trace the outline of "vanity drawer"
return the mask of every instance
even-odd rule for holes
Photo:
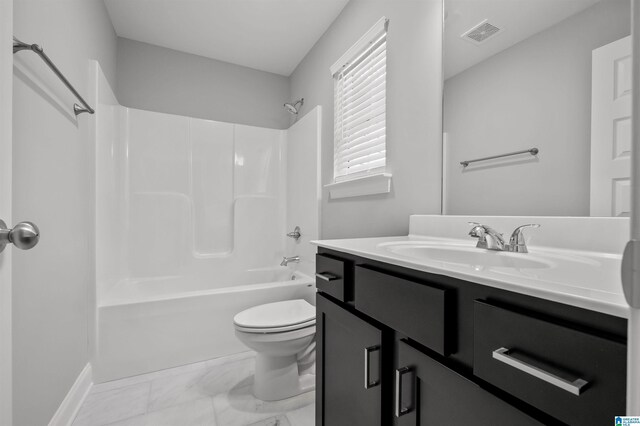
[[[327,294],[341,301],[346,302],[352,300],[351,294],[352,284],[352,273],[347,261],[331,257],[325,254],[316,254],[316,286],[319,291]]]
[[[354,296],[356,309],[400,332],[408,337],[442,355],[450,355],[450,346],[447,339],[452,332],[447,333],[449,315],[446,302],[448,291],[426,285],[420,282],[407,280],[361,266],[355,266],[355,287]]]
[[[474,375],[500,388],[523,401],[570,425],[596,425],[611,424],[615,416],[625,414],[626,362],[626,347],[623,343],[553,322],[516,312],[481,301],[476,301],[474,305]]]

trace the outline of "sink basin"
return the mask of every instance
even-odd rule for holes
[[[427,261],[432,261],[471,267],[475,269],[494,268],[529,269],[544,269],[552,266],[550,263],[538,258],[534,258],[529,254],[523,254],[493,251],[474,248],[455,246],[415,245],[397,244],[399,245],[387,245],[385,248],[389,251],[398,255],[410,257]]]

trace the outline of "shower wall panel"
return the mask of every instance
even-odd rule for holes
[[[229,255],[233,250],[233,225],[234,184],[233,180],[234,170],[234,124],[202,120],[190,119],[191,165],[191,195],[194,207],[193,216],[194,254],[198,256],[208,256]]]
[[[236,143],[235,154],[235,197],[250,196],[265,196],[278,197],[280,192],[278,186],[280,162],[280,151],[279,147],[282,137],[282,131],[239,125],[235,125],[236,132],[235,139]]]
[[[128,109],[129,118],[128,123],[129,179],[131,193],[175,193],[188,195],[189,191],[189,118],[133,109]]]
[[[96,112],[95,118],[96,192],[96,290],[91,299],[100,299],[104,291],[126,277],[126,254],[124,250],[126,234],[125,229],[127,210],[125,202],[126,188],[126,128],[126,109],[119,105],[104,74],[96,61],[92,61],[92,73],[95,83]]]
[[[127,180],[128,184],[128,278],[154,278],[182,276],[211,281],[211,286],[215,287],[214,277],[247,270],[273,267],[282,253],[285,209],[282,153],[284,145],[284,131],[267,129],[138,110],[127,109],[126,140],[128,156]]]
[[[322,111],[321,106],[317,106],[294,124],[288,130],[286,151],[287,155],[286,169],[287,175],[286,185],[287,189],[286,206],[286,232],[293,231],[296,226],[301,227],[301,237],[297,240],[286,238],[286,256],[299,255],[301,259],[298,267],[299,271],[313,276],[315,269],[315,257],[316,247],[311,245],[310,241],[320,239],[319,218],[319,210],[322,193],[320,170],[320,154]]]
[[[190,243],[190,224],[191,201],[187,195],[177,193],[145,192],[131,193],[130,205],[129,255],[129,268],[131,277],[157,277],[180,276],[187,272]]]
[[[284,230],[284,218],[280,213],[280,200],[273,197],[240,197],[235,200],[235,216],[236,220],[234,231],[237,246],[234,254],[242,264],[242,269],[247,270],[264,268],[277,267],[282,257],[282,250]]]

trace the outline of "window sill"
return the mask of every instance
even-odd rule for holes
[[[391,188],[391,183],[392,173],[378,173],[349,180],[341,181],[325,185],[329,192],[330,199],[336,199],[360,196],[378,194],[389,193]]]

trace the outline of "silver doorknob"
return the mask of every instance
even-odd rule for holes
[[[4,221],[0,220],[0,252],[3,251],[7,244],[12,243],[16,247],[23,250],[28,250],[37,245],[40,237],[40,232],[38,228],[34,223],[26,221],[18,223],[13,229],[8,229]]]

